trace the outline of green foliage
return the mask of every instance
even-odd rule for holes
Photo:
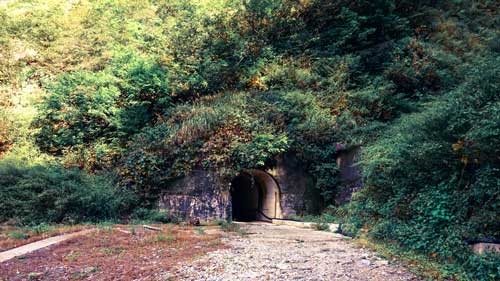
[[[0,209],[0,220],[5,221],[12,218],[16,219],[26,224],[38,224],[44,222],[60,222],[73,223],[85,221],[95,221],[116,218],[121,214],[127,213],[129,208],[136,204],[135,196],[125,191],[116,191],[112,182],[102,176],[91,177],[77,170],[67,170],[63,168],[37,165],[27,167],[25,163],[14,163],[3,160],[0,164],[0,196],[3,203]]]
[[[166,71],[152,59],[125,49],[117,52],[113,57],[109,68],[99,72],[78,71],[59,76],[58,81],[48,86],[47,89],[50,93],[40,107],[40,113],[33,126],[37,129],[36,140],[41,149],[47,152],[58,155],[64,152],[73,156],[73,164],[90,169],[104,168],[111,163],[120,151],[120,147],[128,138],[168,109],[171,99],[168,92]]]
[[[199,235],[204,235],[206,233],[204,228],[200,226],[196,227],[196,233]]]
[[[13,127],[13,123],[11,119],[4,111],[0,109],[0,119],[2,119],[2,123],[0,125],[0,155],[6,152],[14,142],[14,137],[15,131]]]
[[[225,232],[233,232],[237,233],[241,235],[245,235],[248,233],[243,229],[239,225],[232,222],[224,221],[222,221],[219,225],[221,229]]]
[[[472,279],[497,279],[494,256],[472,256],[463,240],[484,237],[500,238],[498,211],[500,113],[498,43],[498,1],[317,0],[307,1],[195,1],[181,0],[159,1],[15,1],[0,2],[0,119],[0,156],[9,161],[33,162],[29,165],[0,162],[6,192],[0,192],[12,206],[2,211],[4,218],[17,217],[29,222],[71,220],[116,217],[119,204],[144,207],[133,214],[135,219],[163,218],[148,209],[156,205],[157,195],[173,181],[195,169],[215,170],[226,181],[242,169],[273,168],[279,155],[294,154],[313,179],[312,187],[321,195],[317,206],[332,206],[343,220],[342,231],[354,236],[361,233],[450,264]],[[340,178],[336,160],[340,149],[361,146],[365,189],[356,194],[349,206],[334,206]],[[88,176],[74,167],[95,174],[113,172],[124,195],[123,199],[105,176]]]
[[[37,225],[35,225],[29,228],[33,233],[37,235],[49,232],[54,230],[55,228],[55,227],[50,225],[46,223],[41,223]]]
[[[130,146],[126,158],[125,165],[119,166],[122,184],[133,189],[149,202],[154,201],[161,188],[166,188],[171,180],[189,173],[192,169],[199,168],[209,169],[216,172],[222,177],[231,177],[240,170],[261,167],[272,164],[273,158],[286,150],[288,146],[288,141],[286,136],[271,125],[272,120],[262,120],[255,108],[263,111],[273,106],[263,99],[254,104],[247,93],[231,93],[212,100],[203,100],[193,105],[180,105],[173,108],[168,119],[146,128],[134,137],[134,144]]]
[[[479,278],[494,279],[499,277],[494,257],[477,257],[471,254],[465,242],[470,239],[499,237],[500,229],[498,207],[500,203],[500,163],[497,157],[500,137],[495,112],[499,106],[498,91],[500,87],[498,77],[500,71],[498,58],[489,57],[477,61],[465,71],[467,80],[453,91],[432,103],[428,103],[422,111],[403,117],[376,142],[364,148],[363,163],[366,188],[351,205],[350,224],[360,227],[366,224],[373,225],[369,233],[377,239],[395,241],[407,248],[431,255],[440,260],[461,263],[473,279]],[[479,271],[471,268],[469,263],[478,263]]]
[[[24,240],[29,238],[30,236],[27,234],[21,231],[11,231],[13,232],[9,232],[8,237],[19,240]]]
[[[252,142],[243,144],[237,144],[234,150],[236,154],[234,158],[239,159],[234,161],[242,167],[265,167],[266,161],[269,161],[274,156],[285,152],[288,147],[288,143],[286,135],[279,135],[277,136],[270,134],[253,135]]]
[[[42,149],[52,153],[60,153],[66,147],[91,143],[100,139],[109,139],[118,126],[119,121],[116,115],[117,109],[115,105],[120,94],[119,90],[113,83],[114,77],[103,73],[96,74],[89,72],[76,72],[61,76],[57,84],[51,86],[48,90],[52,93],[45,101],[40,109],[41,113],[36,125],[40,130],[37,136],[37,142]]]

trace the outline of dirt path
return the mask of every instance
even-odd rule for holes
[[[74,233],[66,234],[48,238],[19,247],[6,251],[0,253],[0,263],[11,259],[15,257],[24,255],[31,252],[35,251],[66,240],[89,233],[94,229],[89,229]]]
[[[223,239],[231,248],[212,252],[188,265],[180,265],[171,273],[179,280],[385,280],[418,280],[418,278],[399,266],[390,264],[370,251],[356,247],[341,235],[286,226],[280,226],[262,223],[248,223],[240,225],[248,234],[243,236],[236,234],[232,234]]]

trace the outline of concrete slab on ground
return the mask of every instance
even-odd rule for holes
[[[317,223],[309,222],[303,222],[288,220],[277,219],[273,219],[271,223],[278,225],[285,225],[303,228],[308,228],[313,229],[315,228]],[[334,232],[338,231],[339,227],[339,224],[328,223],[328,228],[329,226],[329,231]]]
[[[35,242],[19,247],[9,250],[0,253],[0,263],[11,259],[15,257],[21,256],[34,251],[41,249],[60,242],[77,237],[83,235],[88,234],[96,229],[89,229],[73,233],[60,235],[58,236],[52,237]]]

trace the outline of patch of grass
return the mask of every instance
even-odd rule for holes
[[[202,235],[205,234],[205,229],[202,227],[196,227],[196,232],[198,235]]]
[[[219,246],[223,243],[219,240],[213,240],[215,241],[210,241],[207,245],[210,247],[214,247]]]
[[[377,252],[379,256],[389,260],[397,261],[424,280],[471,280],[457,270],[447,265],[430,260],[427,256],[410,251],[397,246],[372,240],[363,234],[358,238],[351,240],[360,247],[372,249]]]
[[[113,231],[112,227],[113,223],[109,222],[101,222],[96,225],[97,227],[100,231],[104,231],[110,233]]]
[[[170,234],[165,235],[161,234],[156,236],[156,240],[157,242],[161,242],[174,241],[176,240],[176,237],[174,235]]]
[[[65,256],[65,258],[69,261],[73,261],[77,259],[81,256],[81,253],[77,251],[71,251],[70,253]]]
[[[84,272],[80,272],[72,274],[71,279],[75,280],[76,279],[84,279],[88,277],[89,276],[88,273]]]
[[[118,255],[125,251],[126,250],[122,247],[104,247],[106,248],[102,248],[101,251],[102,252],[107,255]]]
[[[221,229],[226,232],[235,232],[241,235],[246,235],[247,233],[244,229],[240,229],[242,228],[237,224],[231,222],[223,221],[220,225]]]
[[[297,221],[305,222],[322,223],[337,223],[339,220],[333,215],[326,213],[319,216],[315,215],[307,215],[301,216],[293,215],[289,217],[289,219]]]
[[[27,239],[31,236],[30,235],[24,232],[15,230],[17,231],[13,231],[9,232],[8,237],[13,238],[11,239],[23,240]]]
[[[136,235],[136,226],[135,225],[131,225],[129,228],[129,232],[130,231],[132,235]]]
[[[30,227],[29,230],[33,232],[33,233],[37,235],[54,231],[55,229],[55,227],[45,223],[42,223],[35,226]]]
[[[72,274],[71,279],[83,279],[88,278],[90,273],[94,273],[98,271],[99,269],[96,267],[87,267],[85,268],[79,272]]]
[[[210,225],[215,225],[220,226],[228,221],[218,219],[216,220],[211,221],[207,224]]]
[[[329,231],[330,227],[329,229],[329,224],[324,222],[314,223],[314,228],[319,231]]]
[[[28,279],[31,280],[38,280],[39,278],[42,274],[37,272],[32,272],[28,274]]]

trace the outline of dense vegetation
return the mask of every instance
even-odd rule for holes
[[[472,255],[465,240],[500,237],[500,21],[498,0],[459,1],[407,0],[215,1],[152,0],[148,1],[5,1],[0,4],[0,199],[8,203],[0,208],[0,220],[16,219],[27,223],[94,220],[122,217],[137,207],[153,207],[159,191],[174,179],[200,167],[218,172],[223,179],[244,168],[271,167],[276,156],[285,153],[295,154],[306,167],[322,197],[321,205],[343,222],[345,233],[365,236],[426,255],[431,259],[449,264],[449,277],[486,280],[500,279],[499,257]],[[338,178],[335,160],[339,147],[362,147],[362,165],[365,188],[346,206],[335,206]]]

